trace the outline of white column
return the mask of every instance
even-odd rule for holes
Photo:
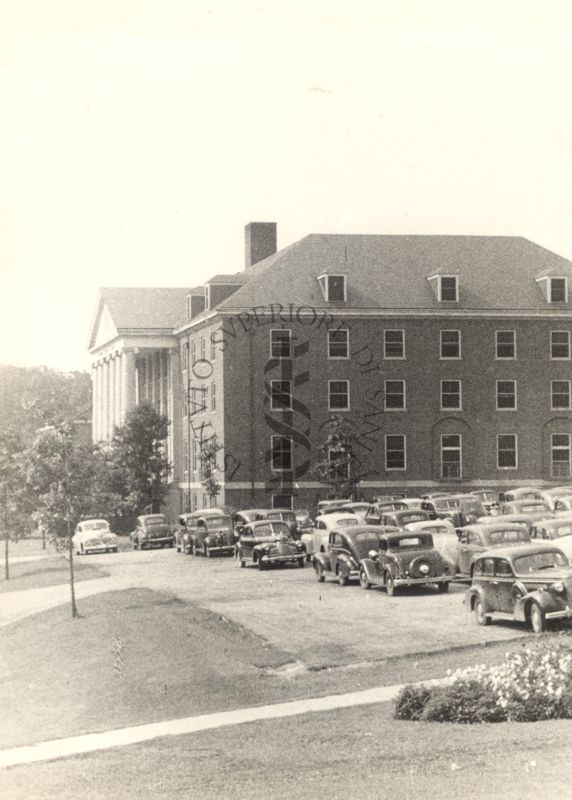
[[[134,408],[136,404],[135,379],[136,381],[135,368],[135,352],[132,350],[125,350],[122,355],[122,390],[123,422],[126,414]]]
[[[105,357],[103,364],[103,388],[102,419],[102,439],[107,442],[109,438],[109,414],[110,410],[109,405],[109,359]]]
[[[92,381],[92,441],[97,442],[97,364],[93,364],[91,377]]]
[[[114,359],[114,381],[115,397],[114,420],[116,426],[121,426],[121,391],[122,387],[121,374],[121,353],[116,353]]]
[[[98,375],[97,380],[97,415],[98,419],[97,426],[97,441],[101,441],[103,437],[103,361],[98,361],[97,370]]]

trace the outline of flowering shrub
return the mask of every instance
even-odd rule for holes
[[[447,685],[433,686],[405,686],[396,700],[395,715],[397,719],[458,722],[463,723],[510,721],[532,721],[544,719],[572,717],[572,651],[563,644],[540,645],[515,653],[507,653],[504,661],[499,665],[489,667],[482,665],[459,670],[451,674]]]

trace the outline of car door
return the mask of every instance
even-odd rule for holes
[[[494,589],[495,605],[496,610],[506,613],[514,613],[515,597],[513,592],[513,588],[515,579],[510,564],[506,559],[500,558],[494,558],[494,577],[491,582]]]
[[[329,567],[333,575],[336,575],[339,557],[343,549],[343,538],[340,533],[332,532],[329,537],[328,552],[329,560],[330,562]]]
[[[458,547],[459,561],[459,572],[463,574],[470,574],[470,569],[471,561],[474,555],[482,550],[482,544],[479,535],[476,531],[467,530],[462,532]]]

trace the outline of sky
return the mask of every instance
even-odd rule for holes
[[[243,269],[245,224],[251,221],[277,221],[279,248],[311,233],[521,235],[572,260],[572,105],[570,101],[572,5],[568,2],[409,0],[304,1],[202,0],[0,0],[0,364],[89,370],[88,335],[100,286],[194,286],[215,274]]]

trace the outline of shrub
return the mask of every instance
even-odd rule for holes
[[[451,677],[449,685],[431,686],[406,686],[400,693],[395,704],[395,717],[399,719],[467,723],[510,721],[532,721],[555,718],[572,718],[572,650],[561,644],[540,644],[517,653],[508,653],[500,665],[489,667],[482,665],[457,671]]]

